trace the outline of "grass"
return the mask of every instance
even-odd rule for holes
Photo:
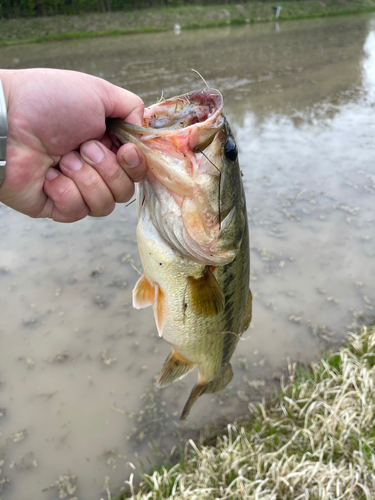
[[[162,467],[147,475],[136,489],[133,485],[131,476],[129,483],[133,500],[174,499],[234,499],[275,500],[323,500],[327,499],[368,500],[375,498],[375,327],[368,328],[364,327],[360,333],[351,335],[348,344],[308,368],[297,369],[295,364],[289,367],[289,380],[286,386],[282,385],[280,394],[273,401],[250,407],[250,415],[244,419],[228,426],[226,434],[218,437],[215,445],[197,445],[191,439],[187,445],[185,455],[181,461],[174,466]]]
[[[0,45],[42,42],[46,41],[117,35],[127,35],[145,32],[170,31],[177,22],[183,30],[259,22],[267,22],[275,20],[272,8],[273,3],[256,0],[250,2],[235,5],[185,6],[170,8],[149,9],[106,13],[96,13],[68,16],[59,16],[38,18],[0,19]],[[279,19],[280,21],[296,19],[322,17],[375,11],[375,3],[371,0],[328,0],[324,2],[319,0],[277,1],[282,8]]]

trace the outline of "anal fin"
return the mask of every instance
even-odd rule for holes
[[[195,367],[195,363],[190,362],[181,356],[174,350],[168,355],[162,367],[157,383],[157,387],[164,387],[168,385],[183,377]]]
[[[225,301],[224,295],[216,279],[209,268],[210,267],[206,267],[201,277],[199,278],[194,278],[190,276],[188,279],[187,290],[188,294],[189,304],[195,314],[202,316],[213,316],[219,313],[224,309]]]
[[[149,306],[153,304],[155,296],[155,292],[154,287],[147,279],[144,272],[137,282],[133,290],[133,307],[137,309],[144,308]]]

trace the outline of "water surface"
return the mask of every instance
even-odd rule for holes
[[[2,68],[51,67],[78,70],[98,75],[139,94],[149,105],[159,98],[185,93],[202,85],[190,68],[195,68],[224,95],[226,113],[237,138],[246,191],[251,240],[251,286],[254,297],[253,321],[233,356],[234,380],[223,393],[204,396],[197,401],[186,425],[177,419],[196,379],[196,372],[160,392],[153,384],[170,347],[158,338],[151,309],[133,310],[130,296],[140,268],[135,237],[136,205],[120,206],[106,219],[89,219],[67,226],[47,220],[33,220],[0,205],[0,465],[0,495],[3,500],[27,498],[92,500],[117,495],[132,471],[130,463],[154,461],[178,442],[178,437],[195,436],[207,424],[245,414],[249,402],[258,400],[275,388],[290,362],[312,362],[324,348],[340,343],[347,334],[375,316],[375,294],[373,286],[375,246],[375,139],[375,23],[372,15],[182,32],[178,37],[171,33],[0,48],[0,64]]]

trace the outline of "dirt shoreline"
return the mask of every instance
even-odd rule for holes
[[[243,419],[227,426],[226,432],[219,433],[216,442],[199,444],[190,440],[185,447],[184,458],[173,466],[168,465],[156,468],[151,475],[144,474],[142,482],[134,488],[130,478],[131,494],[125,493],[117,499],[150,500],[180,498],[191,500],[199,498],[280,498],[291,500],[297,498],[345,498],[358,500],[373,497],[374,474],[373,469],[373,452],[374,438],[371,425],[375,401],[371,382],[375,369],[374,365],[375,327],[363,327],[360,333],[350,335],[348,343],[335,352],[331,352],[310,367],[291,365],[286,385],[282,384],[280,393],[270,401],[257,405],[249,405],[249,415]]]
[[[172,30],[175,25],[179,25],[181,30],[213,27],[240,24],[276,21],[272,3],[268,2],[255,1],[244,4],[232,5],[198,6],[187,6],[172,8],[147,9],[127,12],[94,13],[70,16],[60,16],[37,18],[0,19],[0,45],[8,45],[45,42],[49,41],[121,35],[127,35],[151,32],[168,31]],[[331,0],[326,2],[311,0],[280,1],[278,3],[282,8],[278,22],[297,19],[322,17],[362,13],[375,11],[375,4],[370,0]]]

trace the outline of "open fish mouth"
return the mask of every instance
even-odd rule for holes
[[[243,227],[242,212],[238,208],[238,198],[244,204],[240,187],[237,180],[238,174],[237,151],[234,139],[223,113],[223,97],[217,89],[206,88],[158,103],[146,109],[142,127],[126,123],[120,120],[110,121],[110,132],[122,142],[133,142],[141,149],[145,156],[149,169],[143,191],[138,193],[140,213],[145,200],[150,206],[154,224],[158,227],[163,238],[168,241],[182,254],[198,262],[203,262],[207,265],[221,265],[232,261],[241,239],[240,227]],[[232,186],[235,178],[236,185]]]
[[[221,114],[223,106],[223,99],[221,93],[216,90],[210,88],[196,91],[174,98],[159,103],[157,109],[149,108],[145,110],[144,123],[144,128],[151,129],[164,129],[173,130],[184,129],[194,124],[205,122],[211,118],[215,119]]]

